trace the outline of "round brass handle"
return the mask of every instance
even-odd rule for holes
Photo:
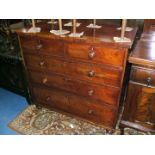
[[[94,51],[90,51],[88,55],[90,59],[92,59],[96,56],[96,52]]]
[[[46,79],[48,78],[43,78],[42,81],[43,84],[46,84],[48,80]]]
[[[95,114],[95,111],[94,110],[90,110],[89,109],[88,114],[91,115]]]
[[[38,50],[42,48],[44,46],[42,44],[38,44],[36,47],[37,50],[38,48]]]
[[[89,71],[88,74],[89,77],[94,77],[95,75],[95,71],[91,70],[93,71]]]
[[[39,64],[41,65],[39,66],[44,66],[45,65],[45,61],[41,61]]]
[[[49,101],[50,99],[49,95],[47,98],[46,96],[46,101]]]
[[[94,90],[89,90],[88,93],[89,96],[92,96],[94,94]]]
[[[149,76],[146,80],[148,86],[151,84],[152,78],[150,77]]]

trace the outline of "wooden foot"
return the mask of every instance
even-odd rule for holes
[[[112,135],[113,134],[113,130],[106,129],[106,135]]]
[[[43,107],[40,105],[36,105],[37,110],[38,109],[41,109]]]

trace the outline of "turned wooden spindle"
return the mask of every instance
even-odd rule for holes
[[[32,27],[35,28],[36,26],[35,25],[35,21],[36,20],[32,19]]]
[[[73,19],[73,34],[77,33],[76,32],[76,19]]]
[[[57,20],[59,21],[59,29],[61,33],[62,31],[62,19]]]
[[[127,19],[123,19],[122,22],[121,35],[121,39],[124,39],[125,35],[125,32],[127,23]]]
[[[97,25],[96,24],[96,19],[93,19],[93,26]]]
[[[55,23],[54,22],[54,19],[51,19],[51,24]]]

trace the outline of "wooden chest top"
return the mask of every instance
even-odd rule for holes
[[[16,31],[20,36],[24,35],[25,36],[34,36],[39,37],[39,36],[46,39],[51,38],[69,42],[80,43],[100,44],[104,45],[111,46],[119,48],[129,48],[132,46],[137,30],[137,28],[134,28],[132,31],[128,32],[125,33],[125,37],[130,38],[131,40],[131,42],[122,43],[118,43],[114,42],[113,37],[120,37],[121,33],[121,31],[116,29],[119,27],[114,25],[109,25],[103,24],[101,28],[99,29],[93,29],[85,27],[89,24],[84,23],[80,23],[82,24],[78,27],[77,28],[77,33],[80,32],[84,32],[84,35],[81,37],[80,38],[68,37],[68,35],[62,36],[57,36],[53,34],[50,33],[51,27],[52,26],[46,23],[37,23],[36,26],[41,27],[41,32],[39,33],[24,33],[21,29]],[[63,29],[68,30],[72,33],[72,27],[69,27],[63,26]],[[58,25],[55,25],[53,29],[58,30]],[[28,28],[24,28],[25,32],[26,31],[31,27],[26,27]]]
[[[139,41],[134,51],[130,54],[129,61],[131,63],[144,66],[146,67],[148,66],[154,68],[155,68],[155,42],[150,41],[146,41],[140,40],[142,41]]]

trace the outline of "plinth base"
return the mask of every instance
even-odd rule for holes
[[[123,38],[117,37],[113,37],[114,41],[117,42],[130,42],[132,41],[128,38]]]
[[[88,25],[87,28],[92,28],[95,29],[93,28],[98,29],[102,27],[103,26],[95,25],[91,23],[91,24]]]
[[[66,30],[61,30],[63,31],[57,30],[50,30],[50,33],[57,35],[64,35],[70,33],[70,31]]]
[[[71,37],[79,37],[83,36],[84,32],[80,32],[82,33],[72,33],[68,36]]]

